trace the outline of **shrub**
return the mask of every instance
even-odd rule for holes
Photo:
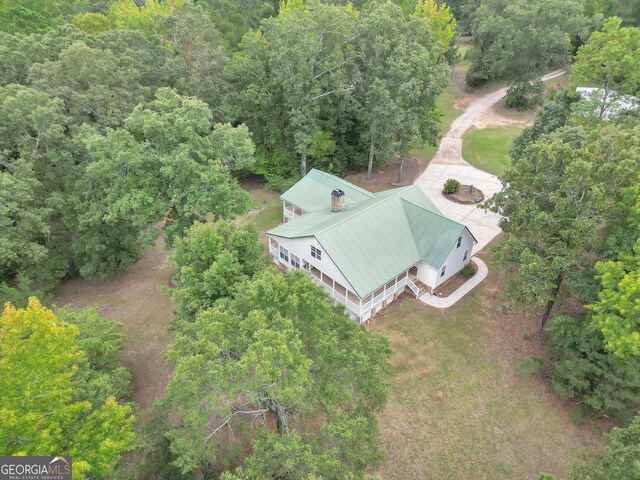
[[[443,192],[446,194],[452,194],[457,192],[460,186],[460,182],[454,179],[449,179],[445,182]]]
[[[526,374],[531,374],[540,372],[544,367],[544,358],[537,356],[529,356],[524,358],[521,362],[517,364],[515,368],[517,373]]]
[[[505,101],[507,106],[522,111],[532,107],[543,103],[544,85],[540,80],[530,82],[521,82],[509,85]]]
[[[460,270],[459,274],[465,278],[469,279],[469,278],[473,277],[476,272],[476,270],[473,265],[474,264],[468,263]]]
[[[295,178],[284,177],[276,174],[266,174],[265,177],[267,181],[265,187],[270,190],[276,192],[283,193],[294,185],[299,179]]]

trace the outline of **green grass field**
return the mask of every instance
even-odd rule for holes
[[[500,312],[499,289],[504,280],[491,264],[489,278],[452,308],[444,310],[432,308],[405,295],[373,319],[371,327],[389,338],[393,350],[389,404],[378,418],[387,459],[379,474],[387,480],[428,479],[537,479],[542,471],[561,477],[566,479],[569,466],[576,461],[587,461],[600,452],[602,436],[594,424],[575,425],[570,418],[571,408],[561,402],[544,379],[516,373],[515,366],[524,354],[519,348],[519,342],[502,332],[510,319]]]
[[[514,126],[506,126],[504,127],[491,127],[479,130],[475,129],[469,130],[463,137],[462,155],[465,160],[472,165],[480,169],[498,176],[502,174],[510,164],[509,152],[511,148],[514,138],[521,133],[522,128]]]
[[[250,198],[248,213],[239,220],[242,222],[252,222],[259,234],[260,241],[265,242],[264,232],[276,226],[282,222],[282,204],[279,199],[279,194],[275,192],[265,189],[260,183],[252,182],[243,183],[243,188],[248,191]]]

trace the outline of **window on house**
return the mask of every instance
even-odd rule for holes
[[[280,258],[287,262],[289,261],[289,253],[287,249],[282,246],[280,246]]]
[[[466,261],[468,256],[468,252],[470,251],[467,250],[464,252],[463,261]]]
[[[296,268],[300,268],[300,258],[295,255],[292,252],[291,254],[291,258],[290,262],[293,267]]]
[[[321,250],[312,245],[311,248],[311,256],[316,259],[321,261]]]
[[[445,275],[446,269],[446,265],[442,267],[440,276],[443,277]]]
[[[462,240],[462,236],[459,236],[458,240],[457,241],[457,247],[458,249],[461,245]]]

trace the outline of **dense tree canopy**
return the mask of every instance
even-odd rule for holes
[[[242,212],[247,200],[234,179],[250,170],[275,179],[294,178],[311,166],[335,172],[384,161],[395,147],[403,157],[412,146],[438,138],[435,99],[446,83],[446,53],[452,45],[455,22],[448,10],[431,1],[406,4],[406,11],[391,2],[375,1],[359,12],[351,5],[330,5],[317,1],[292,1],[276,5],[256,0],[229,2],[217,0],[150,2],[85,0],[59,6],[46,28],[27,27],[0,33],[0,174],[2,178],[6,227],[0,234],[0,247],[6,253],[0,261],[0,281],[11,282],[21,278],[48,289],[66,274],[97,278],[131,265],[146,244],[161,230],[151,227],[166,216],[165,232],[170,244],[195,220],[232,217]],[[25,8],[38,10],[36,3],[18,2]]]
[[[586,20],[584,16],[583,3],[577,0],[546,0],[535,2],[524,0],[509,1],[505,0],[485,0],[477,10],[472,31],[473,49],[471,53],[471,65],[466,77],[469,84],[473,86],[482,84],[495,79],[504,79],[514,83],[527,82],[538,77],[543,70],[551,66],[560,66],[568,63],[572,49],[572,38],[585,34]]]
[[[176,362],[176,372],[171,381],[166,402],[179,420],[166,432],[177,463],[184,473],[196,469],[205,473],[214,469],[220,447],[230,443],[251,444],[258,439],[239,478],[276,477],[290,471],[297,479],[313,473],[325,478],[339,478],[351,471],[355,478],[361,478],[366,468],[378,465],[381,459],[378,434],[374,415],[386,402],[384,378],[389,349],[385,340],[356,324],[301,272],[282,275],[271,268],[237,286],[238,296],[220,301],[212,308],[199,312],[194,323],[183,325],[168,355]],[[226,432],[241,431],[247,433],[233,440]]]
[[[72,455],[74,460],[74,479],[100,477],[110,474],[124,452],[132,450],[135,444],[135,435],[132,429],[133,418],[130,407],[118,404],[113,397],[107,397],[102,405],[93,405],[85,400],[74,400],[74,378],[78,370],[77,362],[84,356],[78,345],[78,328],[58,320],[52,311],[44,307],[33,297],[27,309],[16,309],[8,303],[0,318],[0,385],[3,392],[0,402],[0,450],[3,455]]]
[[[195,223],[186,231],[184,236],[177,239],[172,257],[178,269],[174,279],[176,286],[171,295],[178,305],[178,321],[194,322],[198,312],[213,307],[218,299],[232,294],[238,282],[245,278],[252,276],[264,268],[266,264],[266,258],[261,247],[257,242],[258,234],[250,223],[246,223],[238,227],[227,221],[219,221],[215,223]]]
[[[276,17],[264,21],[258,31],[246,35],[228,70],[233,92],[230,97],[236,117],[247,124],[253,133],[266,172],[289,176],[304,172],[309,165],[337,172],[347,167],[363,167],[368,159],[370,164],[386,159],[395,141],[404,145],[426,140],[434,141],[437,133],[433,116],[434,100],[447,82],[444,54],[450,46],[450,18],[441,10],[419,9],[419,14],[408,18],[398,6],[388,2],[374,2],[360,14],[349,5],[344,7],[314,3],[294,5],[291,1]],[[432,35],[432,13],[440,22]]]
[[[529,145],[502,178],[506,186],[503,191],[490,199],[487,205],[504,216],[501,226],[505,233],[505,241],[498,246],[498,261],[517,268],[517,276],[509,283],[508,290],[518,301],[544,307],[541,323],[541,329],[548,316],[563,280],[570,279],[577,288],[582,277],[593,278],[594,252],[606,254],[608,250],[608,237],[619,228],[617,222],[624,219],[612,218],[610,213],[622,199],[620,189],[632,185],[640,169],[639,156],[638,129],[611,133],[604,129],[587,131],[573,127],[564,127]]]
[[[595,327],[602,331],[608,350],[621,357],[636,356],[640,355],[640,240],[637,241],[633,255],[623,255],[621,260],[615,261],[600,262],[594,266],[602,286],[599,293],[597,302],[589,306],[592,313],[592,320]]]

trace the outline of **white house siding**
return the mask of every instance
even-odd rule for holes
[[[444,276],[440,277],[441,269],[437,270],[431,266],[421,262],[418,265],[417,278],[424,284],[433,290],[457,273],[470,261],[474,244],[473,238],[466,228],[462,234],[462,241],[460,247],[457,247],[457,240],[452,246],[452,248],[443,264],[446,267]],[[463,260],[465,251],[468,251],[466,260]]]
[[[470,261],[474,244],[475,244],[473,238],[466,228],[462,234],[462,242],[460,247],[456,249],[457,241],[453,246],[443,265],[446,265],[445,275],[441,278],[440,271],[437,272],[436,281],[434,288],[436,288],[457,273]],[[465,261],[463,261],[465,251],[469,252]]]
[[[270,252],[275,262],[290,269],[295,268],[291,263],[291,255],[295,255],[300,258],[300,265],[302,269],[305,261],[344,287],[356,296],[355,291],[319,243],[313,243],[314,237],[291,239],[274,236],[269,238],[270,244]],[[351,299],[353,310],[346,304],[347,310],[353,318],[361,322],[365,322],[384,307],[394,300],[396,295],[404,291],[406,283],[409,280],[407,270],[381,286],[374,292],[362,299],[362,303]],[[311,256],[311,245],[322,250],[321,262]],[[323,281],[323,286],[330,289],[329,294],[338,302],[344,304],[343,297],[336,296],[336,291],[331,289]],[[288,262],[280,258],[280,247],[287,249],[289,258]],[[271,239],[278,242],[278,254],[271,252]],[[414,292],[418,293],[417,287],[411,283]]]
[[[352,292],[356,292],[331,259],[328,254],[319,243],[314,243],[316,237],[307,237],[290,239],[281,237],[273,236],[272,238],[289,251],[301,259],[307,262]],[[311,257],[311,244],[322,251],[321,257],[321,261]],[[284,264],[284,262],[278,255],[277,260],[279,264]],[[292,268],[289,260],[288,268]]]
[[[425,285],[432,289],[435,288],[432,286],[436,284],[436,277],[437,273],[435,269],[429,265],[421,261],[417,266],[417,278]]]

